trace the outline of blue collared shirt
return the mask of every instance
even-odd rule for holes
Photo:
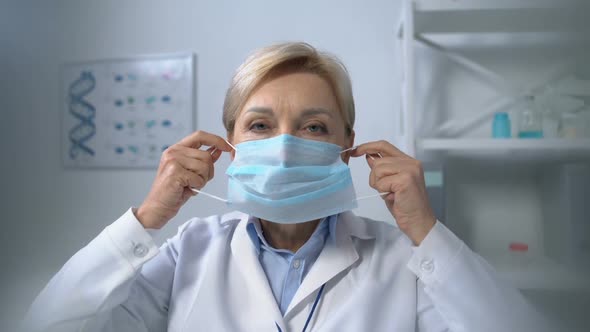
[[[284,315],[291,301],[306,275],[318,257],[327,240],[334,241],[336,220],[338,215],[332,215],[321,220],[313,234],[305,244],[295,253],[285,249],[276,249],[269,245],[264,236],[258,218],[250,217],[247,226],[247,231],[256,249],[260,263],[266,275],[272,290],[274,296],[281,311]]]

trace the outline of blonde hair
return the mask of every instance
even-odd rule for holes
[[[318,51],[309,44],[301,42],[291,42],[269,46],[258,50],[248,57],[244,63],[236,70],[226,94],[223,109],[223,123],[227,131],[231,135],[234,129],[236,119],[241,109],[254,90],[265,80],[276,75],[297,72],[305,72],[319,75],[329,83],[337,100],[342,115],[347,127],[346,131],[350,136],[355,120],[355,109],[351,83],[348,72],[342,62],[333,55]]]

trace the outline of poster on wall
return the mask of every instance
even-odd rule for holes
[[[194,91],[195,63],[193,54],[155,56],[65,64],[62,68],[62,87],[61,91],[62,109],[62,159],[64,167],[83,168],[154,168],[158,165],[162,151],[193,131],[194,125]]]

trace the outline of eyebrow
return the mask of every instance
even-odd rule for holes
[[[262,114],[273,115],[273,113],[272,109],[265,107],[260,107],[254,106],[256,107],[249,108],[246,112],[260,113]]]
[[[303,116],[307,116],[320,115],[322,114],[327,116],[331,118],[333,118],[333,112],[323,108],[308,108],[310,109],[305,109],[302,113]]]
[[[307,108],[309,109],[305,109],[302,113],[302,116],[307,117],[315,115],[325,115],[331,118],[333,118],[333,112],[323,108]],[[274,115],[274,113],[271,108],[265,107],[260,107],[257,106],[250,108],[245,112],[250,112],[269,115]]]

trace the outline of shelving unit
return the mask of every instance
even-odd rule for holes
[[[549,82],[554,82],[572,74],[572,67],[557,66],[549,68],[539,68],[538,79],[520,85],[484,65],[456,51],[456,44],[467,41],[478,46],[511,48],[518,43],[524,43],[518,46],[551,44],[555,47],[589,44],[587,35],[582,33],[590,28],[587,17],[590,10],[590,3],[582,4],[578,1],[558,0],[414,0],[404,0],[404,8],[397,29],[401,73],[400,82],[402,100],[399,121],[403,134],[402,143],[406,152],[420,159],[445,163],[449,160],[466,160],[486,163],[490,161],[500,162],[503,167],[509,167],[511,163],[522,163],[536,167],[545,163],[590,162],[590,138],[570,139],[547,138],[541,139],[499,139],[463,136],[466,128],[491,122],[494,113],[500,110],[515,109],[524,96],[541,92]],[[420,137],[416,122],[418,118],[416,106],[417,91],[416,82],[416,44],[423,46],[489,84],[499,95],[498,99],[485,101],[464,119],[446,119],[427,137]],[[497,269],[501,276],[522,289],[557,290],[590,290],[590,276],[585,272],[575,271],[563,264],[542,255],[533,256],[526,264],[500,256],[485,257]],[[448,45],[439,41],[449,41]]]
[[[427,155],[438,154],[443,157],[456,157],[466,159],[473,159],[517,161],[535,163],[546,161],[552,162],[555,161],[567,162],[578,161],[590,161],[590,139],[508,139],[476,138],[460,138],[442,139],[433,138],[431,139],[418,139],[416,142],[417,151]]]
[[[501,0],[497,1],[475,0],[406,0],[397,31],[402,53],[401,57],[402,71],[401,83],[402,95],[402,108],[399,121],[403,126],[405,151],[413,155],[423,156],[430,152],[460,152],[463,157],[469,157],[468,151],[476,152],[483,150],[493,154],[511,156],[505,152],[518,151],[522,152],[533,151],[532,156],[541,155],[547,151],[552,154],[557,150],[564,150],[561,155],[568,158],[575,155],[588,155],[590,148],[587,139],[566,140],[546,139],[543,143],[523,142],[516,140],[494,142],[479,138],[466,141],[464,137],[457,137],[457,132],[491,118],[495,111],[513,107],[521,101],[524,96],[538,92],[549,83],[565,77],[571,69],[560,66],[538,69],[545,72],[540,80],[524,85],[518,85],[483,65],[433,40],[431,36],[444,36],[460,40],[477,35],[480,43],[491,42],[504,46],[521,40],[512,37],[526,35],[526,39],[544,43],[554,43],[555,47],[562,43],[577,44],[590,43],[588,36],[584,32],[589,26],[586,13],[590,11],[590,6],[586,6],[587,11],[580,9],[580,2],[565,0]],[[415,83],[414,63],[416,42],[427,47],[472,73],[476,77],[486,80],[502,95],[493,102],[482,103],[479,111],[470,115],[470,119],[450,119],[439,126],[437,134],[442,138],[422,138],[416,136]],[[479,159],[479,153],[472,154]]]

